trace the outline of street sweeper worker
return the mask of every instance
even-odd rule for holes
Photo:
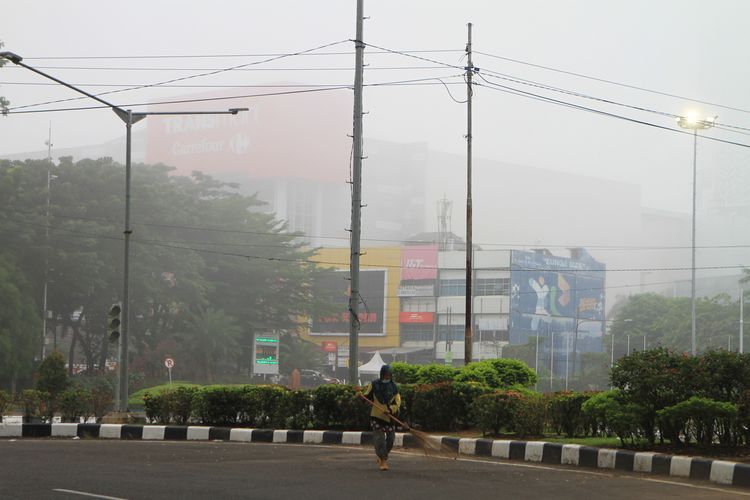
[[[380,376],[364,389],[362,395],[373,403],[370,415],[374,446],[380,470],[388,470],[387,460],[395,439],[395,422],[391,419],[391,415],[397,415],[402,401],[396,384],[392,379],[392,373],[390,365],[383,365],[380,370]]]

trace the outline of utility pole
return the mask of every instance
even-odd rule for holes
[[[740,354],[744,353],[744,293],[744,289],[740,287],[740,320],[739,343],[739,352]]]
[[[362,147],[363,141],[362,124],[363,62],[364,44],[363,40],[364,0],[357,0],[355,54],[354,102],[353,117],[353,140],[352,191],[351,224],[350,267],[350,294],[348,307],[350,323],[349,334],[349,378],[351,384],[356,384],[358,380],[358,339],[360,324],[358,314],[360,295],[359,288],[360,260],[362,191],[361,190],[362,159],[363,155]]]
[[[466,68],[467,95],[467,132],[466,136],[467,144],[467,191],[466,214],[466,266],[465,319],[465,336],[464,343],[465,347],[464,360],[465,366],[472,362],[473,333],[472,302],[472,256],[473,250],[472,227],[472,99],[473,95],[472,80],[474,68],[472,61],[472,24],[468,22],[468,39],[466,47],[468,65]]]
[[[48,149],[47,162],[47,179],[46,200],[45,245],[45,264],[44,273],[43,306],[43,321],[42,336],[41,357],[43,361],[46,356],[46,348],[45,344],[47,327],[48,291],[49,257],[49,224],[51,189],[51,173],[52,163],[51,150],[52,146],[51,131],[51,122],[50,122],[48,134],[48,139],[45,143]]]
[[[694,129],[693,173],[692,194],[692,240],[691,288],[691,354],[696,357],[697,351],[696,316],[696,194],[697,172],[697,129]]]

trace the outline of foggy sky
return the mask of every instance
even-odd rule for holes
[[[746,55],[750,42],[750,3],[743,1],[525,1],[426,1],[366,0],[365,42],[399,50],[464,49],[467,22],[474,22],[474,51],[481,51],[750,110],[750,70]],[[248,2],[226,1],[131,1],[126,4],[85,1],[62,2],[6,0],[0,24],[0,37],[6,48],[25,57],[28,63],[43,66],[160,66],[195,68],[222,68],[254,59],[86,60],[33,60],[45,56],[262,53],[295,51],[354,37],[355,2],[351,0]],[[474,146],[478,157],[621,180],[641,185],[644,206],[689,212],[692,153],[692,138],[478,88],[475,95]],[[424,141],[437,150],[460,154],[465,150],[465,106],[453,102],[443,86],[366,88],[364,133],[369,137],[402,142]],[[42,149],[51,119],[56,148],[99,143],[122,135],[122,124],[108,110],[99,110],[0,117],[0,155]],[[475,66],[613,100],[678,114],[694,109],[728,124],[750,127],[749,114],[603,84],[476,55]],[[351,71],[247,71],[202,78],[195,83],[238,85],[278,82],[350,84],[354,76]],[[116,83],[143,84],[196,72],[80,71],[49,69],[52,74],[76,83]],[[698,149],[701,174],[722,162],[750,165],[750,150],[702,141]],[[75,95],[65,89],[0,84],[0,95],[5,95],[13,106]],[[457,74],[448,69],[367,71],[366,83]],[[291,58],[268,67],[353,67],[354,56]],[[149,89],[110,96],[116,104],[134,103],[189,93],[197,89]],[[551,96],[672,127],[674,119],[557,95]],[[394,55],[365,55],[371,67],[426,66],[425,62]],[[0,70],[0,82],[44,82],[40,77],[9,65]],[[452,64],[464,64],[460,52],[424,55]],[[476,183],[502,183],[492,172],[477,170]],[[711,135],[750,144],[750,137],[716,130]],[[466,87],[452,86],[453,95],[463,100]],[[715,245],[736,242],[742,235],[729,235]],[[351,42],[327,50],[352,50]],[[85,100],[63,105],[88,105]]]

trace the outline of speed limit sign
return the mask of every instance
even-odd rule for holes
[[[175,363],[174,359],[170,358],[166,358],[164,362],[165,367],[169,369],[170,369],[174,368],[175,364]]]

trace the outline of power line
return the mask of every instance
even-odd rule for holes
[[[289,91],[239,95],[205,98],[183,99],[164,101],[157,101],[142,103],[121,104],[120,107],[135,107],[185,103],[216,101],[234,99],[252,98],[320,92],[335,90],[344,90],[351,89],[351,84]],[[10,111],[6,114],[28,114],[54,112],[75,111],[101,109],[109,109],[109,106],[99,105],[64,108],[53,108],[38,110],[32,110]],[[419,79],[405,80],[364,84],[368,87],[379,87],[409,85],[410,83],[431,80],[435,80],[435,77],[428,77]],[[442,78],[452,78],[460,75],[453,75]]]
[[[308,88],[338,86],[352,86],[349,82],[339,84],[232,84],[189,84],[161,85],[155,88]],[[78,87],[130,87],[137,84],[117,84],[95,83],[72,83]],[[46,86],[58,86],[58,84],[49,82],[0,82],[0,85]],[[446,85],[440,78],[432,77],[426,80],[438,80],[437,83],[428,81],[411,83],[411,85]],[[448,82],[447,85],[464,85],[466,83],[458,82]],[[451,78],[451,76],[447,76],[442,78]],[[408,82],[402,85],[410,85]]]
[[[346,262],[338,261],[327,261],[315,259],[296,259],[280,257],[272,257],[205,249],[159,242],[159,240],[144,240],[139,243],[156,246],[194,251],[203,253],[246,258],[250,260],[260,260],[303,263],[309,264],[339,266],[346,266]],[[581,273],[585,274],[605,272],[644,272],[667,271],[683,271],[692,270],[692,267],[654,267],[650,268],[640,267],[638,268],[615,268],[593,269],[559,268],[527,268],[517,269],[515,271]],[[86,238],[107,239],[121,241],[123,237],[119,237],[85,232],[40,224],[23,222],[27,225],[49,228],[54,231],[59,231],[82,236]],[[705,266],[695,267],[696,270],[721,270],[744,269],[749,267],[745,265],[737,265],[731,266],[724,265],[720,266]],[[403,266],[384,263],[363,263],[362,267],[402,269]],[[440,268],[432,266],[425,266],[420,269],[433,270]]]
[[[491,82],[478,73],[478,76],[486,82],[486,85],[477,82],[476,85],[498,91],[562,106],[589,112],[638,124],[669,131],[693,136],[693,133],[649,122],[620,115],[559,100]],[[708,140],[748,148],[750,148],[750,144],[745,144],[709,136],[703,134],[701,137]]]
[[[552,67],[536,64],[521,60],[497,55],[479,51],[475,51],[475,53],[489,57],[502,60],[537,68],[587,79],[641,91],[694,102],[750,114],[750,110],[744,109],[703,100],[650,89],[643,87],[614,81]]]
[[[234,68],[230,69],[208,68],[184,67],[112,67],[70,66],[35,66],[35,68],[40,69],[102,71],[159,71],[163,72],[174,71],[216,71],[220,72],[227,71],[301,71],[352,71],[352,68],[347,66],[337,67],[285,67],[263,68]],[[432,66],[385,66],[381,67],[369,66],[365,68],[367,71],[382,70],[416,70],[441,69],[445,66],[437,65]],[[9,68],[24,69],[17,66],[9,66]]]
[[[205,58],[227,58],[266,57],[281,56],[285,53],[250,53],[248,54],[182,54],[119,56],[45,56],[24,57],[27,60],[74,60],[119,59],[182,59]],[[405,50],[404,53],[414,54],[425,53],[463,53],[463,49],[431,49],[429,50]],[[354,51],[340,51],[338,52],[321,52],[298,54],[301,56],[329,56],[354,55]],[[371,51],[367,54],[387,54],[390,52],[382,51]]]
[[[542,242],[532,243],[475,243],[480,246],[494,246],[507,247],[507,249],[484,249],[480,251],[506,251],[510,249],[531,248],[537,248],[541,247],[562,249],[577,248],[624,251],[639,250],[689,250],[693,246],[680,246],[660,245],[644,246],[640,245],[546,244]],[[345,236],[307,235],[299,232],[295,233],[251,231],[224,228],[134,221],[133,225],[148,227],[156,227],[164,229],[179,229],[193,231],[200,231],[259,236],[270,236],[297,239],[326,239],[348,241],[349,237]],[[99,222],[116,225],[122,224],[122,220],[92,217],[76,216],[61,214],[49,214],[54,218]],[[394,243],[402,245],[431,243],[425,241],[394,239],[362,238],[363,241]],[[750,248],[750,244],[728,244],[726,245],[708,245],[696,246],[697,249],[741,249]],[[29,212],[11,210],[10,213],[36,215]],[[201,245],[201,242],[194,242]],[[26,221],[17,221],[23,223]]]
[[[102,93],[96,95],[97,97],[110,94],[140,89],[192,79],[201,77],[214,75],[247,67],[266,63],[315,51],[348,42],[348,40],[340,40],[297,52],[289,53],[271,57],[258,61],[232,66],[227,68],[212,70],[206,72],[144,85],[129,88],[110,91]],[[42,103],[33,104],[11,108],[13,110],[35,106],[79,100],[86,97],[77,97],[67,99],[47,101]]]

